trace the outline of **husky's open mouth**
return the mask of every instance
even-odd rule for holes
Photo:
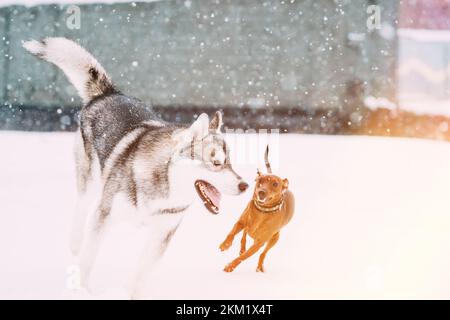
[[[219,191],[211,184],[203,180],[197,180],[195,183],[195,187],[199,196],[207,209],[214,214],[218,214],[219,210],[221,195]]]

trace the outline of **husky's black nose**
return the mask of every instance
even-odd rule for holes
[[[238,186],[239,190],[242,192],[246,191],[249,185],[245,182],[240,182]]]

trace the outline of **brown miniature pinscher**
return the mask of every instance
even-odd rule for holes
[[[234,238],[239,232],[243,230],[243,236],[241,242],[240,255],[225,267],[223,271],[231,272],[244,260],[255,254],[266,243],[266,247],[260,256],[256,272],[264,272],[264,260],[267,253],[278,241],[281,228],[287,224],[293,216],[295,204],[293,194],[288,189],[289,180],[273,175],[268,158],[269,147],[267,146],[265,154],[265,164],[268,172],[265,176],[258,170],[253,197],[235,225],[224,241],[220,246],[221,251],[227,250],[232,244]],[[253,245],[246,251],[246,238],[247,234],[254,239]]]

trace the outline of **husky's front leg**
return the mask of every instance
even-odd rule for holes
[[[87,233],[87,238],[80,256],[81,284],[84,288],[88,289],[89,279],[97,254],[102,238],[108,226],[109,217],[113,195],[107,194],[104,192],[102,199],[96,211],[92,217]]]
[[[148,279],[151,272],[166,250],[168,245],[178,226],[178,225],[166,233],[159,237],[150,236],[150,237],[141,256],[136,272],[132,277],[130,284],[130,294],[132,299],[142,299],[146,297],[145,292],[146,284],[148,283]],[[152,235],[152,231],[150,229],[148,233]]]

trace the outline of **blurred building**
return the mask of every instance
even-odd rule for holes
[[[450,0],[402,0],[399,7],[400,13],[399,45],[398,74],[398,96],[401,109],[412,111],[417,113],[450,115]]]
[[[271,126],[308,132],[333,132],[339,129],[341,114],[351,114],[355,122],[363,116],[359,113],[364,96],[382,97],[395,102],[398,10],[396,1],[300,0],[278,1],[242,0],[177,0],[146,3],[88,4],[79,5],[81,25],[79,29],[68,28],[68,5],[8,6],[0,8],[0,127],[51,130],[56,128],[51,124],[56,121],[58,129],[74,129],[75,110],[82,104],[74,89],[56,68],[29,55],[20,47],[24,39],[38,39],[50,36],[64,36],[78,41],[96,56],[122,90],[158,107],[162,115],[176,121],[191,121],[192,115],[201,111],[223,108],[228,116],[228,123],[234,127]],[[378,10],[380,20],[370,28],[369,21]]]

